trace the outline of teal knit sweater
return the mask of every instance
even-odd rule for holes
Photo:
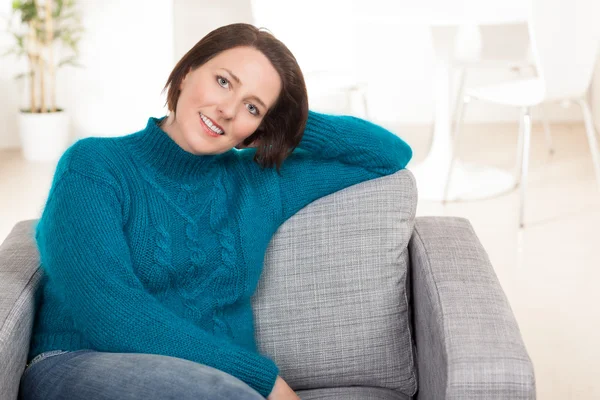
[[[378,125],[353,117],[328,115],[310,112],[303,138],[299,146],[283,163],[280,176],[274,169],[261,169],[252,159],[256,149],[234,149],[219,155],[194,155],[183,150],[157,125],[160,120],[151,117],[145,129],[122,137],[80,139],[67,150],[58,163],[47,201],[36,229],[36,239],[44,273],[37,299],[38,303],[29,359],[44,351],[90,349],[106,352],[150,353],[177,357],[208,365],[237,377],[266,397],[272,391],[279,369],[271,359],[258,353],[255,341],[251,299],[261,274],[265,252],[272,237],[283,222],[314,200],[360,182],[391,174],[405,167],[412,156],[411,148],[401,139]]]

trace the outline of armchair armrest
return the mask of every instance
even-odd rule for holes
[[[533,365],[526,351],[516,320],[487,255],[469,222],[461,218],[433,217],[416,218],[414,230],[409,245],[411,264],[411,280],[419,386],[418,399],[534,399],[536,395]]]
[[[17,399],[18,390],[21,376],[26,364],[35,310],[35,293],[43,273],[39,267],[39,256],[34,237],[34,220],[18,222],[0,247],[0,394],[0,399]]]

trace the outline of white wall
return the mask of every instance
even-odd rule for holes
[[[16,115],[18,111],[20,94],[16,83],[13,78],[17,74],[22,72],[25,65],[25,62],[18,62],[12,58],[4,57],[0,59],[0,148],[5,147],[18,147]],[[3,54],[7,49],[12,47],[12,38],[5,31],[5,27],[0,27],[0,54]],[[9,0],[0,0],[0,17],[7,17],[10,11],[12,2]],[[4,22],[4,18],[0,18],[0,21]]]
[[[357,23],[353,28],[335,23],[346,19],[347,2],[339,0],[296,2],[280,1],[276,7],[252,9],[251,0],[156,0],[151,3],[143,0],[80,0],[86,34],[81,44],[83,69],[64,68],[59,74],[58,102],[72,113],[74,137],[122,135],[142,128],[148,117],[164,115],[164,96],[159,95],[175,62],[204,35],[216,27],[235,22],[248,22],[266,26],[291,49],[306,73],[321,69],[346,69],[356,73],[369,84],[368,103],[372,120],[398,125],[431,124],[433,117],[433,81],[434,54],[428,27],[423,22],[413,21],[391,24]],[[16,84],[11,76],[23,70],[15,59],[1,58],[0,63],[0,147],[17,147],[16,111],[26,98],[26,87]],[[472,103],[465,122],[514,122],[517,115],[514,109]],[[478,84],[516,77],[515,73],[505,70],[484,70],[471,72],[467,83]],[[580,121],[581,115],[579,108],[563,109],[559,106],[550,106],[546,112],[551,121]],[[520,53],[522,46],[507,39],[511,36],[518,41],[521,30],[505,33],[499,47],[504,51]],[[593,87],[595,115],[600,119],[600,80],[598,71]],[[7,14],[12,0],[0,0],[0,13]],[[0,53],[10,42],[10,37],[0,34]],[[262,23],[270,12],[269,25]]]
[[[253,23],[252,11],[251,9],[250,0],[174,0],[174,24],[175,54],[177,61],[204,36],[213,30],[221,26],[233,23]]]
[[[173,8],[170,0],[153,0],[151,8],[145,0],[102,0],[104,1],[88,0],[82,2],[84,25],[89,33],[81,44],[82,54],[81,62],[85,65],[86,69],[71,69],[69,79],[64,80],[67,84],[63,99],[72,114],[77,136],[115,136],[135,131],[145,127],[148,116],[159,116],[163,114],[164,99],[160,93],[174,62],[173,23]]]

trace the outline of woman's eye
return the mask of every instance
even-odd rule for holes
[[[228,83],[227,79],[221,76],[217,76],[217,81],[219,85],[225,88],[227,88]]]
[[[252,104],[248,104],[248,108],[250,112],[254,115],[258,115],[260,114],[258,109],[253,105]]]

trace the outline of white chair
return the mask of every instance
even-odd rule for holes
[[[504,69],[516,72],[523,77],[529,75],[536,70],[529,41],[528,23],[508,23],[504,24],[478,25],[464,32],[462,37],[457,37],[455,40],[468,43],[456,50],[452,60],[453,67],[457,72],[458,78],[457,93],[455,107],[453,114],[453,124],[456,120],[465,94],[467,76],[472,70],[495,69]],[[554,154],[554,148],[550,125],[543,109],[543,105],[539,104],[538,109],[542,122],[550,154]],[[469,42],[480,42],[477,51],[468,50]],[[434,28],[433,34],[443,35],[447,34],[442,27]],[[511,44],[506,46],[507,41]],[[440,32],[435,32],[436,28]]]
[[[367,119],[369,118],[369,112],[367,102],[367,94],[368,86],[366,81],[358,79],[356,71],[348,70],[335,69],[331,70],[308,71],[304,73],[304,78],[306,83],[310,108],[316,111],[337,114],[348,114]]]
[[[528,26],[534,60],[538,76],[531,79],[525,79],[465,90],[465,95],[457,114],[453,144],[453,156],[444,193],[444,200],[446,200],[456,157],[456,151],[464,116],[468,103],[473,99],[504,105],[519,107],[521,111],[518,160],[520,165],[517,175],[517,187],[520,183],[520,209],[519,220],[520,228],[524,227],[527,178],[529,159],[531,128],[531,108],[547,102],[576,102],[582,110],[597,181],[600,186],[600,156],[590,108],[586,96],[591,81],[600,43],[600,31],[597,19],[600,14],[600,3],[596,0],[532,0]]]

